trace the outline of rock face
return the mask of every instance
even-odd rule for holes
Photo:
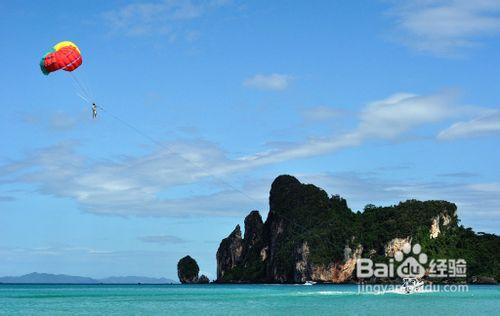
[[[432,238],[433,239],[438,237],[440,233],[439,220],[439,216],[433,218],[430,230],[430,238]]]
[[[437,238],[441,232],[441,228],[443,228],[450,225],[452,223],[454,215],[456,214],[449,215],[445,213],[446,214],[440,214],[433,218],[432,221],[429,233],[430,233],[430,238],[433,239]]]
[[[245,226],[245,230],[244,239],[245,240],[243,252],[244,257],[250,256],[253,252],[262,250],[258,248],[262,246],[263,233],[264,229],[264,224],[260,215],[258,211],[254,210],[246,217],[244,222]]]
[[[245,231],[244,238],[242,238],[239,224],[229,236],[222,241],[217,252],[217,280],[222,282],[222,280],[231,280],[234,282],[245,282],[261,280],[262,273],[264,268],[263,262],[267,259],[267,250],[264,240],[264,224],[258,211],[252,211],[245,219]],[[227,275],[228,271],[232,273]]]
[[[386,244],[384,248],[384,252],[386,257],[394,257],[395,253],[402,250],[404,245],[407,244],[411,244],[412,239],[411,237],[407,237],[405,238],[395,238],[391,240]]]
[[[179,281],[184,284],[185,283],[196,283],[198,279],[199,267],[197,263],[193,258],[189,256],[186,256],[179,260],[177,267],[178,271],[178,273]]]
[[[334,274],[333,281],[335,283],[343,283],[350,280],[353,276],[353,272],[355,271],[356,265],[357,260],[360,258],[364,248],[360,245],[358,245],[354,252],[350,253],[349,257],[346,257],[343,263],[339,266],[336,274]]]
[[[186,256],[179,260],[177,267],[179,280],[183,284],[188,284],[209,283],[209,279],[204,274],[198,277],[199,271],[199,267],[197,263],[191,256]]]
[[[217,261],[217,279],[223,278],[227,271],[229,271],[235,267],[240,263],[243,251],[243,245],[240,226],[238,224],[233,231],[227,238],[223,239],[220,245],[216,255]]]
[[[204,275],[201,275],[198,279],[197,283],[200,284],[208,284],[210,281],[208,277]]]
[[[295,262],[294,275],[294,279],[296,282],[303,283],[311,279],[312,269],[310,263],[310,252],[309,247],[307,242],[303,242],[302,244],[296,247],[294,255]]]
[[[334,228],[335,220],[338,219],[338,225],[345,225],[344,220],[351,220],[354,215],[348,208],[345,200],[337,196],[329,198],[326,192],[312,185],[301,184],[295,177],[285,175],[276,178],[271,187],[270,198],[270,211],[264,224],[258,211],[252,211],[245,219],[245,233],[242,239],[239,225],[227,238],[221,242],[217,255],[217,282],[261,282],[284,283],[300,283],[310,280],[322,282],[343,282],[349,279],[355,266],[356,259],[360,256],[362,248],[358,245],[352,245],[356,250],[344,257],[344,246],[352,237],[349,230],[339,232],[338,236],[331,238],[328,242],[339,241],[343,246],[335,247],[324,253],[310,250],[323,242],[321,238],[325,231],[318,233],[314,232],[316,225],[324,221],[331,221],[330,225]],[[305,233],[298,236],[299,230]],[[352,249],[346,244],[346,249]]]
[[[469,238],[476,238],[474,234],[457,226],[456,205],[445,201],[423,201],[409,200],[390,207],[376,207],[368,204],[364,211],[355,213],[350,210],[345,199],[336,195],[329,197],[325,191],[313,185],[300,183],[295,177],[283,175],[275,179],[271,187],[269,201],[270,211],[264,223],[258,211],[252,211],[244,220],[244,237],[238,224],[231,234],[221,242],[217,254],[217,282],[224,283],[302,283],[309,280],[327,283],[339,283],[355,281],[355,270],[357,260],[362,257],[378,258],[385,257],[393,257],[395,252],[401,249],[405,243],[418,241],[424,238],[436,241],[441,234],[468,234]],[[482,239],[497,245],[498,237],[487,236]]]
[[[362,251],[362,247],[359,245],[354,252],[346,245],[346,255],[343,261],[336,262],[332,262],[328,264],[318,264],[312,263],[309,257],[310,251],[306,241],[296,250],[296,258],[294,278],[294,282],[299,283],[303,283],[309,280],[312,280],[316,282],[331,283],[342,283],[348,281],[352,276],[352,274],[356,266],[356,260],[360,258]]]

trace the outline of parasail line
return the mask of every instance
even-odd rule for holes
[[[91,103],[93,103],[94,98],[92,97],[86,88],[83,84],[73,72],[69,72],[71,76],[81,91],[89,101]]]
[[[174,151],[170,148],[149,135],[143,132],[138,128],[117,116],[108,111],[103,107],[99,105],[96,105],[98,109],[106,113],[110,116],[124,125],[134,131],[138,134],[146,138],[153,143],[161,148],[165,150],[170,154],[178,157],[182,160],[190,164],[200,170],[205,171],[202,166],[189,159],[185,157],[179,153]],[[230,183],[214,175],[215,174],[205,173],[211,177],[218,182],[243,195],[252,202],[258,203],[258,201],[246,193],[237,188]]]
[[[91,101],[78,92],[76,92],[77,96],[78,96],[85,101],[89,103],[93,103]]]
[[[185,157],[179,153],[174,151],[164,144],[158,141],[151,136],[143,132],[138,128],[110,112],[100,105],[96,105],[98,109],[107,114],[111,117],[138,134],[148,139],[148,140],[162,149],[166,150],[169,154],[174,155],[180,158],[184,161],[190,164],[200,170],[204,171],[202,166],[189,159]],[[243,191],[237,188],[230,183],[213,174],[207,173],[207,175],[211,177],[218,182],[223,185],[246,197],[250,201],[257,204],[260,203],[259,201]],[[311,228],[307,228],[306,226],[293,222],[283,215],[278,213],[272,213],[277,216],[278,216],[288,223],[297,227],[301,228],[300,235],[304,235],[311,231],[315,227]],[[326,236],[321,236],[317,233],[313,233],[316,237],[324,239]],[[331,245],[336,245],[328,240],[323,240]],[[331,222],[327,222],[326,225],[334,221],[332,220]]]

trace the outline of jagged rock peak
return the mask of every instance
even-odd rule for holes
[[[237,225],[231,234],[226,238],[222,240],[220,244],[216,255],[217,263],[217,280],[221,279],[227,271],[229,271],[237,265],[241,260],[243,252],[243,246],[241,234],[241,230],[239,225]]]
[[[262,218],[258,210],[252,210],[246,217],[244,221],[245,225],[244,239],[246,244],[254,244],[258,238],[262,237],[261,236],[264,224]]]
[[[240,238],[240,240],[242,236],[241,232],[241,228],[239,224],[238,224],[228,237],[229,238]]]
[[[196,283],[201,284],[208,284],[210,282],[209,278],[205,275],[204,274],[202,275],[198,278],[198,282]]]

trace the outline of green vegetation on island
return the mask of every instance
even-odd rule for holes
[[[348,206],[346,200],[337,195],[330,196],[323,190],[311,184],[302,184],[295,177],[285,175],[277,177],[272,185],[270,193],[270,211],[264,223],[258,211],[252,211],[245,220],[245,236],[242,237],[239,224],[230,235],[221,242],[217,255],[217,282],[241,282],[298,283],[308,279],[320,282],[352,282],[356,280],[353,262],[360,257],[369,257],[375,261],[384,262],[392,256],[391,247],[398,247],[401,240],[421,244],[423,251],[431,258],[458,258],[467,260],[467,281],[486,279],[499,281],[500,275],[500,238],[494,234],[477,233],[460,225],[456,214],[457,208],[455,204],[444,201],[425,201],[409,200],[392,206],[382,207],[367,205],[362,212],[353,212]],[[445,279],[439,281],[462,282],[465,280]]]

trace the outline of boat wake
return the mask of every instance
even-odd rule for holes
[[[294,293],[295,296],[342,296],[355,295],[359,294],[357,292],[339,291],[312,291],[310,292],[302,292]]]
[[[326,290],[327,291],[311,291],[294,293],[293,296],[353,296],[358,295],[362,296],[367,295],[376,295],[374,296],[383,295],[404,295],[406,296],[414,294],[433,293],[439,292],[438,291],[427,289],[423,289],[417,293],[408,294],[402,289],[397,288],[397,289],[386,290],[378,291],[333,291],[335,290],[330,291]]]

